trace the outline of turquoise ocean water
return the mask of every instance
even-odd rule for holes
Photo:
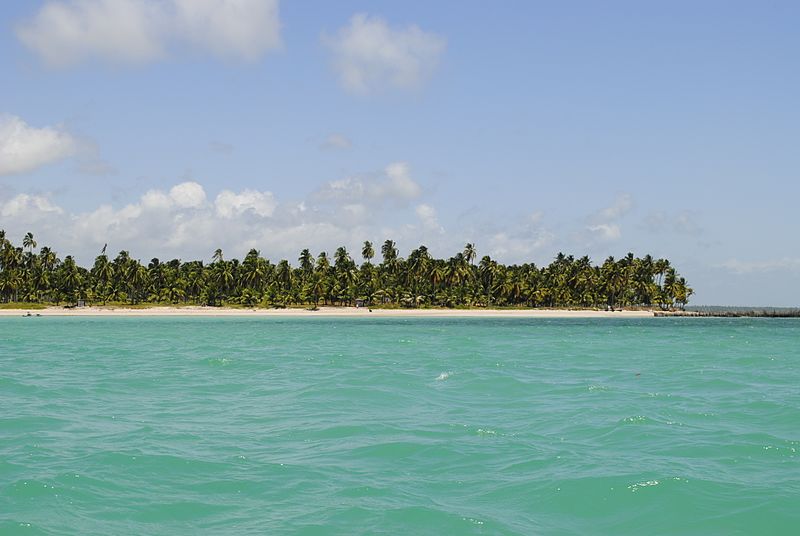
[[[800,534],[800,321],[789,319],[442,319],[48,318],[0,318],[0,534],[615,534],[758,534]]]

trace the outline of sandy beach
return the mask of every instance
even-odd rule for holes
[[[196,316],[225,317],[236,316],[312,318],[317,317],[362,317],[366,318],[387,317],[455,317],[512,318],[639,318],[655,316],[652,311],[629,310],[617,311],[541,309],[514,309],[373,309],[349,307],[321,307],[315,311],[298,308],[276,309],[252,309],[201,307],[156,307],[147,308],[89,307],[69,309],[61,307],[52,307],[38,310],[16,309],[8,309],[0,310],[0,316],[9,317],[30,315],[76,317],[107,316],[133,316],[150,317],[173,316]]]

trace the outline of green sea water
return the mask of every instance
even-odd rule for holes
[[[688,534],[800,534],[800,321],[793,319],[466,319],[50,318],[0,318],[0,534],[86,535],[91,534],[598,534],[629,535]]]

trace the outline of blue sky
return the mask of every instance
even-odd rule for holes
[[[800,224],[797,220],[800,120],[798,68],[800,4],[793,2],[455,2],[280,2],[268,0],[10,0],[0,4],[0,227],[16,238],[31,230],[40,242],[88,263],[106,242],[111,250],[129,249],[136,258],[207,258],[219,246],[230,256],[242,256],[253,246],[270,258],[295,260],[301,248],[333,250],[342,243],[355,253],[361,241],[394,238],[405,251],[424,242],[436,255],[449,256],[470,241],[500,261],[548,263],[558,251],[594,258],[648,253],[669,258],[696,289],[693,303],[800,306]]]

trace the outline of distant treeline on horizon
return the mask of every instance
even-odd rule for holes
[[[373,264],[376,253],[373,243],[365,241],[360,253],[363,261],[359,266],[345,247],[338,247],[331,258],[325,251],[314,257],[308,249],[301,250],[296,267],[284,259],[274,264],[252,248],[242,261],[225,259],[221,249],[215,251],[210,262],[153,259],[145,265],[122,250],[111,260],[104,249],[90,268],[80,267],[69,254],[62,259],[48,247],[39,248],[31,232],[24,237],[21,246],[15,246],[0,229],[0,302],[72,304],[82,300],[90,304],[125,303],[154,303],[283,307],[293,305],[371,305],[410,307],[574,307],[590,308],[655,307],[663,309],[684,308],[693,291],[667,259],[655,259],[649,255],[639,258],[630,253],[619,259],[608,257],[601,265],[593,265],[588,256],[577,258],[559,253],[549,265],[540,267],[532,263],[504,265],[485,255],[476,262],[478,252],[472,243],[448,259],[433,258],[424,245],[412,250],[406,258],[401,257],[394,241],[388,239],[380,246],[381,262]]]

